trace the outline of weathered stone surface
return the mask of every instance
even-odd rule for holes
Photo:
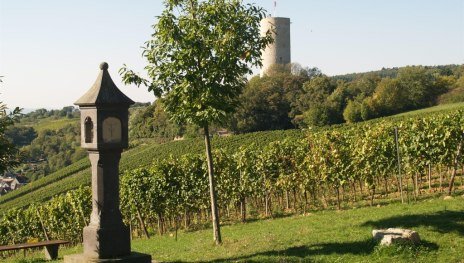
[[[89,106],[100,106],[104,105],[108,106],[121,105],[129,106],[135,103],[117,88],[110,76],[108,70],[108,64],[105,62],[101,62],[100,67],[101,71],[91,89],[86,92],[82,97],[77,100],[74,104],[82,107]]]
[[[101,71],[93,87],[75,103],[81,110],[81,128],[82,132],[81,147],[88,150],[89,158],[91,163],[92,181],[92,211],[89,225],[83,229],[83,254],[67,256],[65,262],[70,263],[93,262],[138,262],[142,263],[151,262],[151,256],[138,253],[131,253],[129,228],[124,225],[119,207],[119,165],[122,149],[128,148],[128,108],[134,102],[122,93],[116,86],[109,75],[107,63],[102,63],[100,67]]]
[[[120,150],[115,151],[89,152],[89,157],[92,167],[92,211],[89,225],[83,229],[83,238],[84,254],[90,257],[101,258],[109,258],[123,256],[130,254],[130,235],[128,227],[123,224],[122,217],[119,207],[119,170]]]
[[[389,228],[387,229],[373,230],[372,233],[374,240],[380,240],[380,245],[403,244],[411,244],[415,245],[420,243],[420,238],[418,232],[407,229],[393,228]]]

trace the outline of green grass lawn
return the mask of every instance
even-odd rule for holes
[[[457,196],[451,200],[445,200],[441,198],[427,199],[410,205],[397,203],[379,207],[371,207],[357,208],[339,211],[318,211],[303,216],[299,215],[227,225],[223,226],[222,231],[224,243],[220,246],[214,246],[211,229],[188,232],[180,232],[177,242],[171,233],[164,236],[155,236],[150,239],[137,239],[132,242],[132,250],[151,254],[155,260],[162,262],[435,262],[464,262],[464,196]],[[371,236],[372,228],[402,227],[418,231],[423,243],[417,247],[403,246],[381,247],[372,241]],[[20,251],[17,257],[8,259],[4,262],[41,262],[42,253],[37,252],[24,259]],[[65,254],[81,253],[82,248],[80,246],[60,250],[60,258]]]

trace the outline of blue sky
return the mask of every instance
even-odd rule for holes
[[[152,31],[151,26],[162,11],[163,6],[160,0],[65,1],[51,0],[0,0],[0,76],[4,76],[0,89],[0,100],[11,107],[18,106],[26,108],[60,108],[73,103],[92,85],[98,73],[98,66],[101,61],[108,61],[113,79],[120,89],[136,101],[153,101],[154,97],[143,88],[122,85],[117,71],[125,63],[137,71],[142,71],[144,64],[140,47],[149,38]],[[318,67],[326,74],[331,75],[377,70],[383,67],[420,65],[464,64],[464,0],[395,0],[383,1],[361,0],[352,1],[340,0],[279,0],[277,4],[276,16],[290,17],[292,22],[291,29],[292,61],[299,63],[303,66]],[[253,2],[273,12],[273,0],[246,1]]]

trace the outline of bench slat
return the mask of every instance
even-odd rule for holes
[[[50,245],[55,245],[68,244],[69,242],[70,241],[60,240],[53,240],[49,241],[43,241],[34,243],[30,243],[18,244],[12,245],[0,246],[0,251],[16,250],[30,248],[38,247],[42,247]]]

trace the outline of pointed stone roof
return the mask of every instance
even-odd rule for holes
[[[108,64],[105,62],[101,62],[100,67],[101,71],[92,87],[80,98],[73,104],[80,106],[102,106],[119,105],[123,105],[128,106],[134,104],[134,102],[118,89],[111,78],[108,72]]]

